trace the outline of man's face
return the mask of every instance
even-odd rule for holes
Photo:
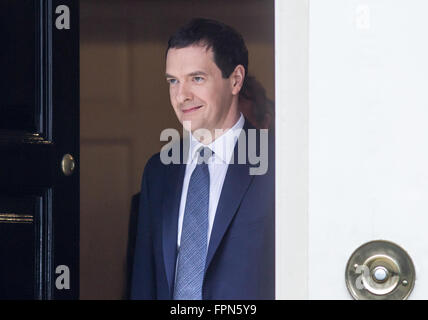
[[[212,49],[206,50],[206,47],[198,46],[195,45],[179,49],[169,49],[167,54],[166,63],[166,77],[169,84],[170,100],[179,121],[184,125],[186,130],[206,129],[212,132],[216,129],[227,129],[230,123],[231,118],[235,116],[231,107],[233,95],[231,80],[222,78],[221,71],[214,62]],[[185,123],[185,121],[190,121],[190,127]]]

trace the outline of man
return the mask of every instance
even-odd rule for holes
[[[249,133],[253,129],[238,110],[239,95],[243,88],[248,71],[248,52],[242,37],[230,27],[216,21],[205,19],[194,19],[179,30],[169,39],[166,58],[166,79],[169,84],[170,100],[178,119],[190,133],[190,142],[187,147],[181,140],[181,164],[165,164],[162,153],[154,155],[146,164],[142,182],[131,292],[131,299],[274,299],[274,169],[273,138],[269,137],[269,146],[264,147],[260,132],[253,136]],[[270,160],[267,169],[255,173],[250,150],[262,155],[259,168],[263,167],[262,160]],[[242,161],[242,149],[245,157]]]

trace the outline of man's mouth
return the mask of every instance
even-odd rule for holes
[[[203,106],[194,106],[196,107],[192,107],[185,109],[182,110],[183,113],[190,113],[197,110],[201,108]]]

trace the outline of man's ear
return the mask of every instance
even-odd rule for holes
[[[234,70],[230,76],[230,80],[232,92],[233,95],[238,95],[243,85],[244,80],[245,76],[245,68],[241,65],[237,65]]]

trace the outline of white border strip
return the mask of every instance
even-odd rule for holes
[[[276,299],[308,299],[308,108],[308,42],[309,0],[275,0],[275,57],[276,149]]]

